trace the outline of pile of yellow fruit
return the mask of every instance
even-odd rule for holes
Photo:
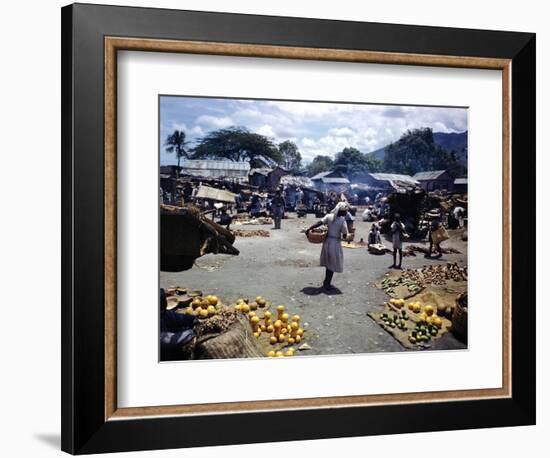
[[[403,299],[396,299],[392,298],[389,302],[390,304],[398,308],[402,308],[405,304],[405,300]]]
[[[281,344],[285,344],[290,345],[299,344],[303,338],[304,330],[300,325],[301,316],[297,315],[290,316],[285,311],[285,305],[278,305],[276,308],[276,317],[269,310],[265,310],[262,317],[258,316],[257,312],[259,308],[265,308],[267,302],[263,297],[257,296],[254,303],[244,299],[237,299],[234,309],[247,317],[251,325],[254,337],[259,338],[265,333],[269,338],[270,345]],[[285,353],[272,351],[268,352],[267,357],[280,356],[294,356],[294,349],[289,347]]]
[[[429,304],[423,306],[419,301],[415,302],[410,302],[408,305],[408,309],[418,315],[419,321],[409,335],[409,341],[414,344],[416,343],[427,342],[437,335],[443,324],[442,318],[437,315],[437,308]]]
[[[186,309],[185,312],[190,315],[196,316],[200,318],[208,318],[213,316],[217,314],[221,309],[221,303],[218,297],[214,295],[208,295],[203,298],[199,296],[195,297],[191,303]]]
[[[441,318],[437,314],[437,310],[434,306],[427,304],[422,307],[421,302],[410,302],[408,305],[408,309],[413,312],[417,314],[421,322],[433,325],[440,329],[443,323]]]

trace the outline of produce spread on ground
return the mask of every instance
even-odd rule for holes
[[[241,330],[242,338],[246,340],[248,336],[252,336],[247,344],[242,346],[243,353],[232,357],[257,357],[262,355],[268,357],[290,357],[295,355],[296,351],[305,351],[311,348],[305,342],[306,331],[302,324],[300,315],[294,314],[284,305],[280,304],[272,309],[272,302],[258,295],[254,300],[246,298],[238,298],[233,302],[225,304],[217,295],[207,295],[203,296],[201,291],[189,291],[184,288],[174,286],[167,289],[167,295],[168,309],[174,310],[179,313],[195,316],[198,320],[193,329],[197,338],[191,345],[200,345],[202,341],[220,336],[233,327],[245,327]]]
[[[445,333],[453,329],[453,319],[459,298],[464,296],[467,288],[467,267],[453,262],[445,265],[430,265],[415,269],[407,269],[386,274],[377,284],[390,298],[383,306],[383,310],[378,312],[367,312],[369,316],[406,348],[429,348],[431,342],[439,338]],[[463,316],[455,318],[463,320]]]

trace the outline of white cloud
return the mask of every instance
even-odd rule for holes
[[[194,135],[195,136],[203,136],[205,132],[204,131],[200,126],[196,125],[194,127],[190,129],[190,133]]]
[[[329,134],[336,136],[342,136],[349,137],[355,135],[354,131],[347,127],[343,127],[339,128],[332,128],[328,130]]]
[[[227,116],[219,117],[208,115],[200,115],[196,120],[196,124],[202,125],[206,127],[217,128],[215,129],[225,128],[234,125],[233,120]]]
[[[269,124],[264,124],[259,128],[255,131],[259,134],[263,135],[267,137],[273,138],[275,136],[273,130],[272,126],[268,125]]]

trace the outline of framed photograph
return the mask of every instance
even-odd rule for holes
[[[77,454],[535,424],[535,257],[535,102],[535,34],[526,33],[76,4],[62,8],[62,449]]]

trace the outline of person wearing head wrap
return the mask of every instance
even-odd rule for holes
[[[333,287],[331,284],[334,272],[343,273],[343,250],[341,244],[342,237],[348,238],[348,230],[345,218],[348,210],[348,206],[346,202],[338,202],[331,212],[324,217],[318,222],[307,229],[306,233],[317,227],[322,225],[326,225],[328,229],[327,235],[323,243],[320,258],[320,265],[326,268],[325,277],[323,284],[324,290],[329,290]]]

